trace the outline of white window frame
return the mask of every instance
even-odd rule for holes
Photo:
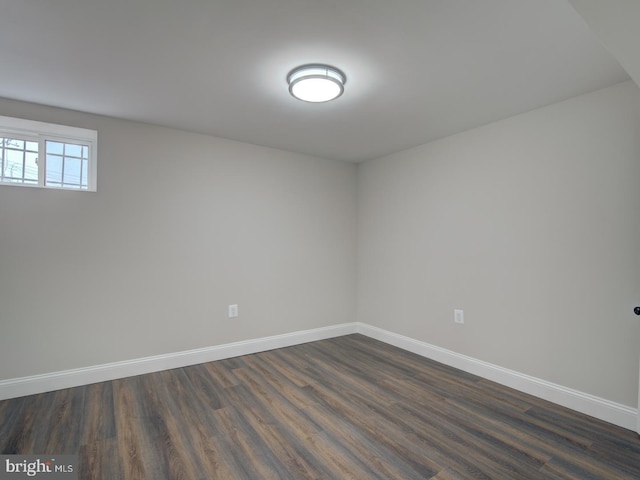
[[[29,184],[0,181],[0,186],[15,186],[53,189],[70,191],[91,192],[97,192],[97,131],[87,129],[4,116],[0,116],[0,137],[5,137],[34,142],[38,142],[38,184]],[[84,145],[88,146],[88,157],[87,188],[75,188],[46,185],[46,156],[45,141],[50,141]]]

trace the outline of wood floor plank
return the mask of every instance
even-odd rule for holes
[[[0,451],[10,454],[16,453],[16,451],[19,447],[17,444],[19,435],[24,429],[24,425],[19,423],[23,417],[22,413],[25,402],[25,396],[20,398],[10,399],[0,402]]]
[[[640,442],[622,442],[606,439],[602,441],[595,442],[587,452],[597,458],[604,460],[609,464],[613,465],[640,480]]]
[[[306,382],[301,385],[292,381],[292,377],[295,375],[296,371],[290,368],[285,368],[277,362],[271,360],[272,355],[266,354],[259,354],[246,357],[245,362],[258,377],[267,383],[276,391],[292,403],[298,406],[302,406],[311,404],[315,402],[314,398],[308,394],[304,388],[307,384]]]
[[[208,369],[203,365],[197,365],[187,369],[183,369],[184,374],[187,376],[192,388],[191,394],[195,394],[203,405],[207,408],[215,410],[219,409],[223,407],[223,403],[220,398],[221,392],[225,389],[224,384],[217,381],[213,374],[213,369]]]
[[[347,427],[362,433],[367,438],[374,439],[378,445],[388,453],[383,456],[389,461],[393,459],[404,464],[414,472],[406,478],[429,478],[436,473],[439,466],[434,463],[429,455],[424,452],[416,453],[406,438],[406,431],[397,428],[397,424],[382,417],[376,413],[390,407],[390,404],[377,405],[375,401],[371,401],[364,395],[342,388],[326,379],[323,383],[317,383],[309,387],[315,394],[321,403],[331,415],[340,418]]]
[[[432,479],[430,480],[464,480],[465,477],[460,475],[451,469],[447,468],[438,473],[436,476],[432,477]]]
[[[290,382],[299,387],[304,387],[308,385],[308,378],[304,373],[300,364],[295,356],[291,359],[281,354],[289,349],[279,349],[268,352],[272,355],[266,355],[264,356],[272,367],[278,370],[287,377]]]
[[[146,407],[145,431],[147,436],[148,445],[153,442],[153,448],[144,448],[143,453],[145,460],[145,471],[154,478],[165,474],[177,480],[195,479],[199,476],[197,465],[191,453],[194,449],[189,424],[176,405],[175,396],[179,394],[188,384],[179,380],[174,371],[166,371],[143,376],[141,382],[142,401]]]
[[[319,422],[323,422],[326,427],[324,431],[327,441],[331,441],[334,450],[350,456],[351,460],[351,472],[362,470],[363,474],[357,478],[387,479],[392,478],[412,479],[431,478],[433,474],[441,469],[441,465],[435,463],[430,456],[416,451],[404,434],[401,439],[397,437],[388,438],[383,442],[379,441],[379,437],[387,434],[384,428],[378,428],[374,425],[374,430],[364,430],[358,426],[367,420],[352,416],[348,420],[337,414],[330,406],[319,404],[308,408],[309,413]]]
[[[102,479],[117,480],[121,480],[134,477],[125,477],[122,464],[119,460],[118,446],[116,437],[112,437],[85,444],[78,450],[79,466],[79,478],[83,480],[98,480]]]
[[[57,454],[72,454],[76,453],[77,445],[82,443],[84,416],[77,413],[82,412],[84,408],[84,400],[85,388],[72,388],[53,392],[52,404],[49,408],[49,426],[46,437],[46,444],[38,449],[40,453],[44,453],[51,452]]]
[[[9,434],[5,449],[8,451],[13,451],[14,453],[33,454],[48,453],[44,450],[49,436],[49,428],[51,420],[53,400],[55,396],[55,391],[41,394],[25,397],[22,411],[18,421],[15,425],[13,431]]]
[[[230,444],[234,446],[233,453],[237,460],[236,464],[242,469],[238,473],[242,478],[255,479],[276,480],[282,478],[293,478],[292,474],[288,472],[283,464],[261,439],[251,425],[243,416],[243,412],[233,407],[228,407],[223,409],[217,410],[213,413],[219,420],[230,440]]]
[[[240,384],[240,381],[233,375],[232,370],[237,367],[237,363],[232,364],[226,361],[222,361],[218,362],[212,362],[200,365],[206,369],[211,379],[217,387],[223,389],[232,387]]]
[[[326,468],[329,473],[325,476],[317,477],[319,478],[352,480],[363,479],[377,480],[383,478],[399,478],[401,477],[383,476],[385,472],[380,472],[373,470],[373,465],[368,465],[365,459],[355,455],[353,451],[345,449],[336,448],[335,435],[330,435],[325,432],[314,435],[308,439],[309,446],[320,456],[329,459],[326,463]]]
[[[199,477],[203,479],[246,478],[238,472],[242,472],[242,462],[234,454],[234,446],[215,412],[220,409],[211,407],[207,399],[200,395],[197,389],[177,388],[173,386],[178,376],[183,376],[182,381],[190,382],[187,372],[190,368],[166,373],[167,388],[174,392],[175,408],[180,412],[185,433],[190,439],[191,458],[198,471]]]
[[[256,435],[255,439],[275,454],[280,461],[277,467],[282,467],[278,478],[320,478],[325,470],[321,461],[307,448],[308,442],[308,435],[300,424],[295,421],[279,422],[281,418],[289,419],[293,417],[286,414],[282,416],[281,410],[272,414],[269,407],[269,402],[265,402],[253,395],[245,395],[245,401],[237,404],[243,406],[237,410],[245,422],[249,425]],[[241,395],[246,390],[243,388],[233,388],[232,396]]]
[[[115,437],[116,433],[113,392],[113,383],[109,381],[88,385],[85,388],[84,403],[84,408],[82,412],[83,422],[83,431],[81,443],[97,442]]]
[[[141,480],[148,478],[146,472],[143,458],[144,450],[154,446],[143,443],[145,429],[144,425],[145,421],[138,401],[139,377],[125,379],[113,381],[115,417],[118,453],[117,457],[122,465],[123,477],[128,480]]]
[[[447,466],[460,473],[475,475],[493,479],[528,480],[535,477],[537,470],[541,465],[536,459],[528,456],[509,445],[502,445],[498,449],[490,436],[478,435],[471,428],[464,428],[468,424],[466,418],[461,418],[457,421],[453,421],[445,415],[434,414],[430,411],[413,405],[404,404],[393,406],[389,414],[391,419],[401,417],[405,428],[411,429],[412,437],[421,443],[427,451],[433,451],[444,457],[449,459]]]
[[[621,480],[637,480],[638,476],[630,475],[619,469],[614,465],[603,465],[587,456],[582,457],[575,457],[568,462],[563,459],[553,459],[545,465],[542,471],[551,473],[555,475],[559,478],[563,478],[575,480],[598,480],[602,479]]]
[[[551,480],[628,480],[640,478],[640,440],[637,434],[360,335],[349,335],[246,356],[0,402],[0,452],[7,454],[79,454],[80,478],[107,480],[177,479],[210,480],[314,479]]]

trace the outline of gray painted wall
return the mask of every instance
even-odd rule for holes
[[[227,343],[354,321],[355,314],[356,166],[148,125],[0,99],[0,114],[95,129],[99,132],[97,194],[0,186],[0,380]],[[239,319],[227,319],[227,304],[239,303]]]
[[[640,20],[640,2],[633,0],[608,0],[604,2],[600,0],[568,0],[574,9],[581,15],[591,30],[596,34],[599,41],[606,47],[635,82],[640,86],[640,58],[637,53],[637,46],[640,41],[640,30],[637,25]]]
[[[640,322],[630,311],[640,300],[640,189],[640,91],[628,82],[393,155],[356,166],[153,126],[0,99],[0,114],[97,129],[99,133],[98,193],[82,193],[0,186],[0,380],[190,349],[349,322],[354,319],[530,375],[634,407],[637,401]],[[464,308],[466,325],[453,324],[453,308]],[[239,303],[240,318],[226,319],[226,305]]]
[[[358,320],[494,364],[633,407],[637,406],[640,321],[631,311],[640,300],[640,90],[630,81],[386,157],[358,165]],[[465,325],[453,323],[453,308],[465,309]]]

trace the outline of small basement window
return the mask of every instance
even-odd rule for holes
[[[97,181],[97,131],[86,129],[0,116],[0,185],[13,185],[91,191],[96,191]]]

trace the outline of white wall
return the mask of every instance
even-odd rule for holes
[[[574,9],[581,15],[590,28],[597,36],[600,42],[608,49],[638,86],[640,84],[640,57],[637,52],[640,39],[640,30],[637,26],[640,22],[640,3],[636,0],[569,0]]]
[[[596,92],[359,165],[358,188],[358,320],[397,333],[532,376],[633,407],[637,406],[640,321],[631,311],[640,301],[640,90],[630,81]],[[453,323],[453,308],[465,309],[465,325]]]
[[[0,114],[97,129],[99,133],[99,173],[97,194],[1,186],[0,200],[0,380],[143,357],[351,322],[359,321],[635,408],[637,400],[640,321],[631,311],[640,301],[640,91],[631,81],[358,166],[137,123],[0,99]],[[453,324],[453,308],[465,309],[466,325]],[[226,305],[239,303],[240,318],[226,319]]]
[[[0,186],[0,380],[192,349],[354,321],[355,313],[355,216],[356,166],[143,124],[0,99],[0,114],[99,130],[98,193],[85,193]],[[240,318],[226,319],[226,306],[238,302]]]

